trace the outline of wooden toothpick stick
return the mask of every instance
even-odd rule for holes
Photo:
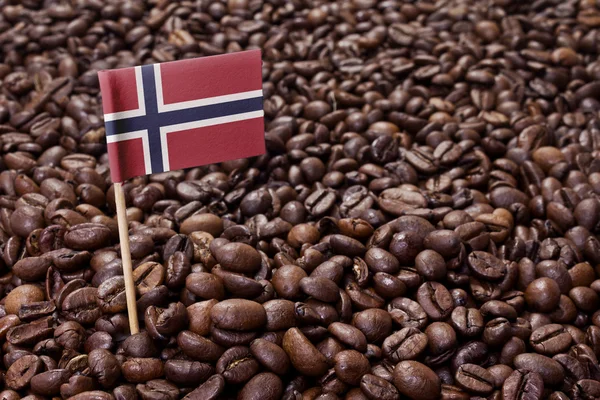
[[[138,333],[139,329],[134,282],[133,283],[132,264],[129,243],[128,224],[126,212],[126,206],[124,193],[121,183],[114,183],[115,201],[116,205],[118,226],[120,242],[122,264],[125,283],[127,306],[130,329],[131,335]]]

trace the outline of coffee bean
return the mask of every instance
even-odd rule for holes
[[[439,377],[428,367],[416,361],[402,361],[395,366],[393,377],[393,382],[400,393],[414,399],[434,399],[438,398],[441,392],[441,383]]]
[[[225,351],[218,360],[216,366],[216,372],[222,375],[227,383],[232,384],[240,384],[247,381],[258,372],[259,366],[258,362],[253,358],[248,347],[242,346],[235,346]]]
[[[290,365],[290,361],[288,356],[282,348],[276,344],[264,339],[260,339],[253,340],[250,346],[250,350],[255,359],[264,367],[279,375],[284,375],[289,369]]]
[[[103,282],[98,288],[97,297],[98,301],[98,305],[103,312],[116,313],[126,311],[127,307],[125,295],[125,282],[123,276],[115,276]]]
[[[453,350],[457,344],[457,339],[455,331],[449,324],[442,322],[435,322],[428,326],[424,333],[426,334],[429,348],[433,355],[439,355]]]
[[[86,376],[78,375],[74,375],[69,378],[68,382],[64,383],[60,386],[60,395],[63,397],[71,397],[79,394],[85,392],[93,390],[95,384],[91,378]]]
[[[533,399],[542,399],[544,388],[544,382],[540,374],[532,371],[522,370],[515,370],[506,380],[502,388],[502,397],[508,399],[516,399],[525,397]]]
[[[147,307],[144,316],[144,321],[149,334],[154,340],[165,340],[169,337],[180,331],[187,326],[187,311],[185,307],[181,302],[171,303],[167,308],[162,308],[154,306]]]
[[[17,360],[8,368],[5,379],[6,384],[9,389],[17,390],[17,391],[25,388],[29,385],[33,377],[37,374],[42,371],[43,365],[42,361],[36,355],[24,355]]]
[[[205,382],[193,391],[184,397],[184,399],[189,400],[216,400],[220,395],[224,389],[225,385],[225,381],[222,375],[216,374],[212,376]]]
[[[455,379],[457,384],[467,391],[472,393],[486,395],[491,393],[494,389],[494,379],[491,373],[485,369],[475,364],[467,364],[460,365],[455,375]]]
[[[345,350],[340,352],[334,357],[335,365],[335,371],[338,378],[345,383],[353,385],[358,385],[365,374],[369,372],[369,361],[364,355],[355,350]]]
[[[133,271],[133,279],[136,286],[136,292],[140,295],[144,295],[164,282],[165,276],[165,270],[163,266],[156,262],[148,261],[137,266]]]
[[[382,346],[384,357],[396,363],[405,360],[413,360],[418,358],[426,348],[428,343],[427,335],[421,332],[416,328],[404,328],[399,331],[392,334],[385,339]]]
[[[205,338],[190,331],[182,331],[177,337],[177,343],[184,353],[193,359],[204,362],[216,362],[225,350],[224,348]]]
[[[121,367],[117,359],[110,351],[103,349],[97,349],[92,351],[91,351],[88,357],[88,362],[90,369],[90,374],[98,380],[98,381],[103,387],[108,388],[113,387],[116,382],[121,376]],[[123,364],[123,371],[125,371],[125,367]]]
[[[449,292],[444,286],[436,282],[427,282],[420,286],[417,292],[417,300],[429,317],[434,320],[444,319],[449,316],[452,311],[453,306],[453,302]]]
[[[68,319],[78,322],[84,325],[91,324],[93,323],[101,316],[102,312],[97,304],[97,296],[98,290],[95,288],[85,287],[76,290],[66,296],[62,304],[62,310]]]
[[[292,265],[285,265],[275,271],[272,278],[272,283],[275,290],[280,297],[290,300],[294,300],[301,297],[300,281],[307,276],[306,272],[299,267]]]
[[[36,286],[32,285],[22,285],[12,290],[6,297],[5,306],[7,313],[12,314],[18,314],[19,310],[23,305],[44,300],[44,295],[41,289]]]
[[[552,311],[558,304],[560,299],[560,289],[557,283],[553,280],[549,278],[539,278],[529,284],[525,292],[525,300],[535,311],[544,312]]]
[[[283,338],[283,348],[290,358],[293,367],[302,373],[309,376],[320,376],[327,370],[328,366],[325,358],[314,346],[298,328],[290,328],[285,334]]]
[[[515,356],[514,363],[515,368],[528,370],[534,372],[536,372],[543,378],[544,384],[551,385],[557,384],[563,380],[564,376],[564,371],[561,365],[554,360],[545,356],[533,353],[526,353]]]
[[[238,299],[233,299],[220,302],[213,306],[210,313],[212,320],[216,327],[223,329],[227,329],[239,331],[245,331],[258,329],[263,327],[266,323],[266,313],[262,305],[253,301]]]
[[[109,228],[101,224],[86,223],[73,226],[66,231],[64,238],[65,244],[69,247],[78,250],[92,250],[103,247],[110,242],[111,233]]]
[[[405,328],[408,327],[414,327],[422,330],[427,324],[428,316],[420,304],[408,298],[397,298],[388,303],[388,311],[393,321]]]
[[[482,279],[489,280],[501,280],[506,275],[506,267],[503,262],[490,254],[484,252],[474,251],[467,257],[468,264],[474,274]]]
[[[386,400],[399,400],[399,395],[398,390],[390,383],[384,379],[371,374],[367,374],[361,377],[360,388],[367,398],[373,400],[377,399]]]
[[[530,339],[531,346],[538,352],[547,355],[551,355],[565,351],[570,347],[572,338],[570,334],[560,325],[556,324],[550,324],[539,328],[532,332]]]
[[[135,383],[142,383],[154,379],[160,378],[164,372],[163,364],[161,360],[153,358],[131,358],[123,363],[121,367],[122,373],[124,377],[128,382]],[[118,362],[115,368],[118,368]]]
[[[70,371],[63,369],[54,369],[54,370],[43,372],[35,376],[31,380],[31,387],[32,391],[38,394],[49,396],[60,394],[60,386],[68,381],[71,375]]]
[[[273,400],[280,399],[283,393],[283,384],[280,378],[274,374],[266,372],[255,375],[246,385],[245,385],[239,394],[238,398],[245,400],[257,400],[261,399],[268,400]]]
[[[261,259],[259,253],[251,247],[242,243],[230,243],[216,249],[218,250],[213,254],[221,266],[226,269],[234,272],[249,273],[256,271],[260,267]]]
[[[225,297],[225,290],[222,279],[215,275],[204,272],[193,272],[187,276],[185,285],[187,290],[188,290],[193,294],[204,299],[215,299],[220,300]]]

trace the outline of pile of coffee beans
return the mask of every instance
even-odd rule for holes
[[[0,0],[0,400],[201,400],[598,399],[600,394],[600,8],[598,0],[105,0]],[[263,51],[266,155],[132,179],[124,184],[141,333],[130,336],[112,184],[110,180],[97,71],[259,48]]]

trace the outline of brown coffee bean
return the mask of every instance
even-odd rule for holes
[[[435,282],[427,282],[420,286],[417,292],[417,300],[429,317],[434,320],[439,320],[444,319],[449,316],[453,308],[453,302],[450,294],[444,286]]]
[[[225,349],[219,345],[201,336],[190,331],[182,331],[177,337],[177,343],[184,353],[194,359],[203,362],[216,362],[223,353]]]
[[[242,346],[235,346],[225,351],[218,360],[216,366],[216,372],[223,375],[227,383],[234,384],[240,384],[246,382],[258,372],[259,366],[258,362],[251,355],[249,348]]]
[[[514,363],[515,368],[527,370],[539,373],[544,381],[544,384],[551,385],[557,384],[564,379],[564,372],[563,368],[559,363],[552,359],[542,355],[531,353],[526,353],[515,356]]]
[[[530,338],[530,345],[538,352],[547,355],[551,355],[565,351],[570,347],[572,338],[570,334],[560,325],[556,324],[548,324],[533,331]]]
[[[525,300],[535,311],[544,312],[552,311],[558,304],[560,299],[560,289],[557,283],[553,280],[549,278],[539,278],[529,284],[525,292]]]
[[[537,372],[522,370],[515,370],[506,380],[502,388],[502,396],[507,399],[517,399],[521,397],[527,396],[532,399],[541,399],[543,395],[544,383],[541,376]]]
[[[416,361],[402,361],[395,366],[393,377],[393,383],[401,394],[416,399],[434,399],[438,398],[441,392],[441,383],[439,377],[428,367]]]
[[[345,383],[353,385],[358,385],[365,374],[369,372],[370,368],[368,359],[362,354],[355,350],[345,350],[340,352],[334,357],[335,365],[335,371],[338,378]]]
[[[485,369],[477,365],[468,363],[460,366],[455,374],[456,383],[468,392],[485,395],[491,393],[494,388],[494,379],[491,373]]]
[[[38,287],[33,285],[22,285],[12,290],[6,297],[5,306],[7,314],[18,314],[19,310],[23,305],[44,300],[44,294],[42,290]]]
[[[14,362],[8,369],[5,379],[6,384],[9,389],[17,390],[21,390],[29,386],[30,382],[35,375],[42,371],[43,365],[42,361],[36,355],[24,355]]]
[[[396,363],[405,360],[412,360],[416,359],[424,352],[427,347],[428,341],[428,337],[416,328],[404,328],[389,336],[383,341],[382,348],[384,357]]]
[[[260,267],[261,259],[260,254],[252,247],[243,243],[229,243],[218,248],[213,254],[218,263],[224,268],[233,272],[248,273],[254,272]]]
[[[153,358],[131,358],[123,363],[121,367],[122,373],[124,377],[128,382],[135,383],[142,383],[150,380],[159,378],[163,376],[164,370],[163,364],[161,360]]]
[[[227,329],[239,331],[245,331],[258,329],[263,327],[266,323],[266,313],[262,305],[253,301],[238,299],[221,301],[212,307],[210,312],[211,318],[216,327],[223,329]]]
[[[293,367],[302,373],[309,376],[319,376],[325,373],[328,368],[327,362],[325,358],[314,346],[298,328],[290,328],[285,334],[283,338],[283,348],[290,358]]]
[[[184,399],[189,400],[216,400],[220,395],[224,389],[225,385],[225,381],[222,375],[216,374],[211,377],[204,383],[184,397]]]

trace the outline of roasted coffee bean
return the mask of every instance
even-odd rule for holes
[[[142,383],[150,380],[159,378],[163,376],[164,370],[163,364],[161,360],[154,358],[131,358],[123,363],[120,368],[124,377],[128,382],[135,383]],[[118,368],[120,364],[116,363],[116,368]]]
[[[128,337],[123,342],[121,346],[125,355],[130,357],[147,358],[152,357],[156,355],[158,351],[150,335],[146,332],[142,332],[135,334]]]
[[[187,326],[187,311],[184,305],[180,302],[176,303],[172,303],[166,308],[151,306],[147,308],[144,314],[144,320],[146,328],[150,336],[156,340],[165,340],[169,337],[180,331]]]
[[[560,299],[560,289],[557,283],[553,280],[549,278],[539,278],[530,283],[525,291],[525,300],[535,311],[544,312],[552,311],[558,304]]]
[[[69,247],[76,250],[94,250],[105,246],[110,242],[111,234],[110,230],[106,225],[91,223],[84,223],[82,224],[78,224],[68,229],[64,237],[65,244]]]
[[[44,294],[42,290],[38,287],[33,285],[21,285],[14,289],[6,296],[5,303],[5,307],[6,313],[11,314],[17,314],[23,305],[41,301],[44,300]]]
[[[94,381],[89,377],[81,375],[74,375],[69,378],[68,382],[64,383],[60,386],[60,395],[65,398],[69,398],[83,392],[91,391],[95,386]]]
[[[283,348],[289,357],[293,367],[302,373],[309,376],[320,376],[328,369],[327,360],[314,346],[298,328],[290,328],[285,334],[283,338]]]
[[[166,378],[172,382],[186,386],[192,386],[205,381],[214,374],[214,368],[210,364],[202,363],[197,361],[181,360],[176,360],[172,359],[166,361],[164,368]]]
[[[416,361],[402,361],[394,367],[393,382],[400,393],[411,398],[418,399],[434,399],[439,398],[441,391],[441,383],[439,377],[428,367]]]
[[[362,354],[355,350],[343,350],[335,355],[334,359],[335,363],[335,371],[338,378],[343,382],[352,385],[358,385],[365,374],[369,372],[370,368],[369,360]]]
[[[359,329],[365,336],[368,341],[372,343],[379,343],[389,336],[392,331],[392,319],[387,311],[376,309],[369,309],[354,314],[352,318],[352,325]]]
[[[329,325],[328,330],[332,336],[348,346],[353,348],[361,352],[365,352],[367,349],[367,341],[365,335],[358,329],[351,325],[339,322],[335,322]]]
[[[561,382],[564,378],[564,369],[559,363],[552,359],[545,356],[533,353],[525,353],[516,356],[514,360],[514,366],[518,369],[523,369],[539,373],[546,385],[555,385]]]
[[[531,346],[539,353],[547,355],[553,355],[565,351],[570,347],[572,339],[571,335],[560,325],[556,324],[550,324],[539,328],[532,332],[530,339]]]
[[[451,324],[458,333],[466,337],[474,337],[480,334],[484,328],[484,319],[480,311],[476,309],[459,306],[452,311],[450,319]]]
[[[428,346],[432,355],[439,355],[453,350],[457,344],[457,339],[455,331],[449,324],[442,322],[435,322],[428,326],[425,331],[427,338]]]
[[[506,275],[506,267],[502,261],[488,253],[477,251],[470,253],[467,260],[469,266],[475,275],[482,279],[489,280],[500,280]]]
[[[259,368],[259,365],[250,352],[250,349],[244,346],[235,346],[225,351],[218,360],[216,366],[216,372],[222,375],[228,384],[239,384],[247,381],[256,374]]]
[[[219,345],[201,336],[190,331],[183,331],[177,335],[177,341],[178,345],[185,354],[193,359],[204,362],[216,362],[223,353],[225,349]]]
[[[194,295],[204,299],[213,299],[222,300],[225,296],[225,288],[222,279],[216,275],[204,272],[193,272],[186,277],[185,287]]]
[[[162,379],[154,379],[156,380],[151,380],[146,383],[136,385],[136,389],[138,393],[142,398],[146,398],[159,397],[165,399],[173,400],[179,398],[179,391],[177,387],[171,383],[166,380]]]
[[[31,380],[31,388],[34,393],[47,396],[57,395],[60,394],[60,388],[62,384],[68,382],[71,375],[71,372],[65,369],[53,369],[55,370],[46,371],[34,376]]]
[[[515,399],[526,398],[534,400],[543,398],[544,382],[540,374],[532,371],[522,370],[515,370],[505,381],[502,387],[502,397],[505,399]]]
[[[450,294],[444,286],[436,282],[427,282],[420,286],[417,292],[417,301],[423,308],[423,309],[432,320],[441,320],[446,318],[451,314],[453,306],[453,302]]]
[[[254,272],[260,267],[261,259],[260,254],[252,247],[243,243],[229,243],[218,248],[213,255],[222,267],[233,272],[249,273]]]
[[[103,349],[97,349],[91,351],[88,358],[88,364],[90,369],[90,373],[104,388],[112,388],[121,375],[121,366],[115,356],[110,351]]]
[[[85,287],[76,290],[66,296],[62,304],[62,310],[68,319],[78,322],[84,325],[92,324],[103,314],[97,304],[97,296],[98,290],[95,288]]]
[[[490,394],[494,389],[494,376],[484,368],[474,364],[467,364],[460,365],[455,375],[455,380],[457,384],[467,391],[471,393],[485,395]]]
[[[213,306],[219,302],[214,299],[201,302],[195,303],[187,307],[187,315],[189,322],[189,329],[193,332],[200,335],[207,335],[210,331],[211,320],[210,317],[210,311]]]
[[[386,358],[395,363],[404,360],[413,360],[418,358],[426,348],[428,343],[427,335],[421,332],[416,328],[404,328],[399,331],[392,334],[385,339],[382,345],[383,354]]]
[[[11,364],[6,373],[5,381],[8,388],[14,390],[22,390],[28,386],[35,375],[42,371],[43,367],[42,361],[36,355],[24,355]]]
[[[13,273],[18,277],[24,281],[35,281],[42,280],[46,275],[48,270],[52,264],[51,259],[44,257],[30,257],[17,261],[13,267]]]
[[[110,313],[116,313],[126,311],[127,307],[125,293],[125,281],[123,276],[115,276],[103,282],[98,288],[97,295],[98,305],[103,312]]]
[[[420,329],[422,329],[426,327],[428,321],[428,317],[422,306],[418,303],[408,298],[400,298],[393,299],[388,305],[388,311],[393,321],[403,327],[414,327]]]
[[[53,322],[52,317],[46,317],[36,320],[30,323],[18,325],[9,329],[6,334],[6,340],[11,344],[17,346],[32,346],[36,343],[52,336],[53,332],[52,326]]]
[[[133,279],[136,286],[136,292],[141,296],[160,285],[162,285],[165,279],[165,270],[163,266],[156,262],[149,261],[138,265],[133,271]]]
[[[250,351],[256,360],[264,367],[279,375],[283,375],[286,374],[290,366],[290,361],[288,356],[282,348],[276,344],[264,339],[259,338],[253,341],[250,345]]]
[[[259,329],[265,325],[267,320],[266,313],[262,305],[253,301],[238,299],[221,301],[213,306],[210,311],[211,319],[217,328],[239,331],[245,331]]]
[[[185,396],[184,399],[189,400],[216,400],[220,395],[223,391],[225,386],[225,381],[222,375],[216,374],[209,378],[209,379],[197,388]]]
[[[379,399],[384,400],[399,400],[399,392],[391,383],[380,377],[371,374],[367,374],[361,377],[360,386],[361,390],[368,399],[373,400]]]
[[[580,399],[597,397],[600,393],[600,386],[596,380],[588,379],[583,379],[578,381],[573,385],[571,394],[573,399]]]

